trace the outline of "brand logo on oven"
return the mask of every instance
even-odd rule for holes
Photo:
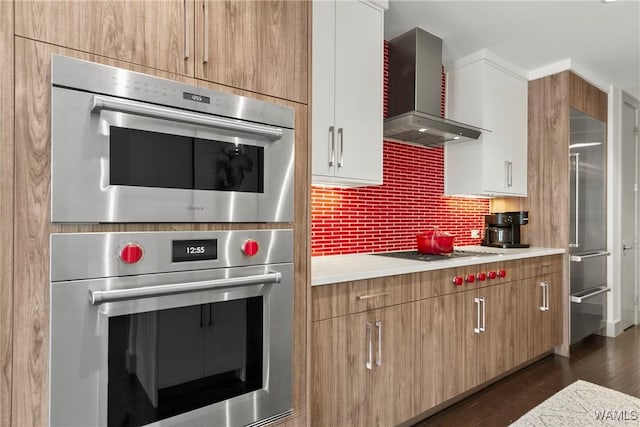
[[[183,99],[189,100],[202,103],[210,104],[210,97],[187,92],[183,92]]]
[[[204,206],[188,206],[188,210],[193,211],[200,211],[204,210]]]

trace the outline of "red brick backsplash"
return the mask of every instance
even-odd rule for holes
[[[469,238],[471,229],[483,230],[484,215],[489,213],[489,200],[443,196],[444,185],[443,166],[443,148],[427,148],[386,141],[383,150],[383,185],[348,189],[312,188],[312,256],[336,254],[364,253],[414,249],[416,234],[434,225],[455,235],[455,245],[479,244],[481,240]]]
[[[480,239],[471,239],[470,231],[474,229],[481,230],[484,226],[484,215],[489,213],[489,200],[443,196],[444,188],[444,151],[443,147],[429,148],[407,144],[385,141],[383,149],[383,185],[345,189],[313,187],[311,192],[312,214],[311,239],[313,256],[338,254],[365,253],[416,249],[416,234],[433,226],[455,235],[454,245],[480,244]],[[385,42],[384,81],[385,89],[384,116],[387,112],[388,46]],[[442,115],[444,111],[444,91],[441,100]],[[444,88],[445,76],[443,69],[442,84]]]

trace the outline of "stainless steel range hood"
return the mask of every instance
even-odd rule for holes
[[[389,118],[384,120],[384,138],[404,142],[410,142],[430,146],[443,145],[446,141],[477,139],[481,134],[482,129],[440,117],[441,94],[442,40],[418,27],[389,41]]]

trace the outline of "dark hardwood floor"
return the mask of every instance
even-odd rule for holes
[[[417,424],[413,427],[440,426],[489,426],[493,427],[506,426],[566,386],[579,379],[620,391],[640,398],[640,326],[634,326],[615,338],[592,336],[582,342],[572,346],[570,358],[551,355],[497,382],[471,396]]]

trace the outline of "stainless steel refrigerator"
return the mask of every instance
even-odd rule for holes
[[[570,177],[571,191],[570,210],[571,222],[569,251],[570,255],[571,340],[572,344],[601,329],[606,326],[606,299],[610,289],[607,285],[607,252],[606,213],[606,124],[575,109],[571,109],[570,124]]]

